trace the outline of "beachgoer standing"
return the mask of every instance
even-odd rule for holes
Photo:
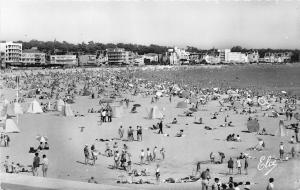
[[[299,129],[297,125],[294,130],[295,133],[296,143],[298,143],[298,137]]]
[[[161,120],[159,123],[159,130],[158,134],[163,134],[163,124]]]
[[[43,177],[47,177],[47,174],[49,162],[48,157],[47,159],[46,155],[41,156],[43,157],[42,162],[41,161],[42,167]]]
[[[147,160],[148,164],[151,160],[152,162],[152,156],[149,148],[147,148],[146,162]]]
[[[156,159],[157,151],[157,147],[155,146],[153,150],[153,161],[157,160]]]
[[[279,147],[280,159],[282,160],[284,156],[284,146],[283,142],[281,142]]]
[[[234,162],[230,156],[229,162],[228,160],[228,164],[229,174],[233,174],[233,168]]]
[[[201,173],[202,185],[202,190],[208,190],[209,181],[210,177],[209,169],[207,168],[206,170]]]
[[[118,169],[119,167],[120,156],[118,151],[116,151],[114,157],[114,163],[115,169]]]
[[[140,164],[143,164],[144,163],[144,159],[145,155],[144,150],[142,148],[140,155]]]
[[[6,156],[6,158],[4,162],[5,172],[8,173],[9,173],[9,156]]]
[[[215,156],[213,152],[210,153],[210,157],[211,163],[213,163],[214,165],[215,161]]]
[[[248,175],[248,161],[247,156],[244,157],[245,161],[244,159],[245,163],[244,161],[244,166],[245,174]]]
[[[107,114],[108,118],[108,122],[112,122],[112,111],[110,110],[108,110]]]
[[[236,165],[237,163],[238,174],[241,174],[241,167],[242,167],[240,158],[238,157],[237,156]]]
[[[34,156],[32,168],[33,176],[38,176],[38,169],[40,165],[40,158],[38,153],[35,153],[35,158]]]
[[[123,125],[121,125],[118,131],[120,139],[122,139],[124,134],[124,128],[121,126]]]
[[[160,153],[162,157],[162,160],[166,159],[165,158],[165,152],[164,148],[161,148]]]
[[[89,151],[87,143],[84,148],[85,164],[88,164],[89,160]]]
[[[196,165],[196,168],[195,177],[198,173],[201,174],[200,171],[201,167],[201,163],[199,160]]]

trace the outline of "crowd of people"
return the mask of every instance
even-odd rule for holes
[[[128,108],[130,104],[130,100],[121,96],[127,94],[133,95],[140,94],[151,99],[151,104],[157,104],[163,96],[167,97],[171,105],[176,96],[181,97],[189,104],[191,108],[183,113],[187,116],[192,116],[195,112],[199,110],[200,105],[204,105],[211,101],[218,100],[221,106],[220,111],[212,112],[209,117],[201,116],[198,123],[200,127],[205,122],[201,119],[219,121],[221,116],[225,112],[224,124],[219,127],[236,127],[230,117],[234,114],[241,115],[259,114],[261,110],[251,109],[255,105],[259,106],[258,99],[263,97],[269,102],[284,102],[287,108],[285,112],[286,121],[291,121],[295,114],[293,109],[289,106],[294,104],[297,98],[293,96],[270,94],[261,96],[256,92],[247,89],[219,88],[215,89],[205,88],[201,88],[195,85],[177,84],[171,81],[151,81],[140,79],[133,77],[134,70],[126,69],[108,72],[83,70],[76,70],[64,72],[64,77],[60,76],[60,72],[54,71],[46,71],[38,74],[30,73],[23,74],[20,80],[24,82],[21,86],[21,90],[28,93],[23,94],[22,99],[43,94],[43,99],[50,103],[50,100],[61,98],[65,101],[71,100],[76,101],[76,96],[89,96],[93,99],[102,97],[113,99],[117,97],[122,97],[120,105],[124,104]],[[113,161],[112,168],[118,170],[123,170],[130,174],[145,176],[147,172],[143,168],[140,173],[133,166],[133,161],[137,162],[141,165],[150,165],[154,170],[153,174],[157,182],[161,182],[161,166],[166,157],[166,151],[163,143],[160,148],[156,146],[144,148],[140,150],[138,158],[132,156],[133,149],[130,149],[126,143],[139,142],[143,141],[143,133],[145,128],[138,124],[126,127],[120,125],[117,132],[118,137],[113,141],[106,142],[105,146],[105,150],[102,154],[96,148],[93,143],[90,147],[87,143],[83,148],[84,160],[84,164],[87,165],[97,166],[96,161],[102,156],[110,157]],[[222,183],[220,178],[215,178],[212,180],[210,168],[200,172],[200,163],[196,170],[200,175],[198,180],[201,180],[202,189],[206,190],[210,187],[215,190],[225,189],[229,190],[233,189],[238,190],[241,184],[233,181],[232,176],[228,183]],[[47,157],[42,150],[49,150],[48,142],[39,144],[38,148],[33,150],[34,156],[32,167],[32,172],[34,176],[38,176],[40,166],[44,177],[47,177],[49,162]],[[248,174],[249,161],[249,157],[243,153],[238,156],[230,154],[227,162],[228,174],[233,176],[236,167],[236,174],[240,175],[243,173]],[[87,113],[98,113],[100,117],[101,122],[108,124],[112,122],[113,110],[108,103],[100,103],[100,109],[89,109]],[[221,164],[226,163],[224,153],[219,153],[219,160],[213,151],[210,155],[210,164]],[[165,134],[165,126],[162,118],[149,129],[157,130],[157,134]],[[287,154],[285,145],[282,141],[279,146],[279,159],[284,161]],[[241,142],[245,140],[241,138],[240,134],[230,133],[225,140],[230,141]],[[20,170],[18,164],[5,164],[6,171],[14,173]],[[6,87],[15,88],[14,78],[9,76],[4,76],[4,79]],[[291,144],[298,143],[298,126],[291,127],[295,133],[290,140]],[[265,151],[265,143],[262,138],[253,149],[261,151]],[[1,146],[3,141],[5,146],[9,146],[10,139],[7,134],[1,134]],[[180,128],[174,137],[182,137],[186,135],[185,129]],[[274,179],[271,178],[268,186],[268,190],[272,190]],[[176,117],[173,118],[172,125],[180,125]],[[244,183],[244,189],[250,189],[250,182]],[[94,177],[89,178],[89,183],[97,183]],[[43,110],[47,111],[49,104],[44,102]],[[258,135],[267,135],[266,130],[262,130]],[[136,113],[136,106],[132,106],[131,113]],[[214,128],[206,125],[204,128],[211,131]],[[292,150],[292,157],[295,157],[296,151]],[[122,145],[118,144],[123,141],[127,142]],[[197,181],[195,175],[192,181]],[[227,98],[220,99],[221,95]],[[162,95],[156,93],[160,91]],[[273,109],[271,105],[268,109]],[[79,85],[83,83],[83,87]]]

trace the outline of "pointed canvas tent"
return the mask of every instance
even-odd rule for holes
[[[286,136],[286,130],[285,129],[283,120],[280,120],[279,122],[279,126],[275,134],[277,136],[282,137]]]
[[[63,109],[65,105],[64,101],[61,99],[60,98],[57,102],[57,108],[56,106],[57,110],[58,111],[63,111]]]
[[[1,132],[6,133],[19,133],[20,131],[19,129],[13,120],[14,119],[9,119],[11,118],[7,119],[6,118],[5,124],[3,127],[2,125]]]
[[[153,108],[152,106],[148,114],[148,118],[151,119],[159,119],[163,118],[163,115],[161,111],[160,112],[157,106],[154,106]]]
[[[123,113],[123,107],[121,106],[111,106],[112,110],[112,117],[114,118],[118,118],[122,117]]]
[[[247,121],[247,128],[250,133],[254,132],[258,132],[260,128],[259,123],[257,119],[251,119]]]
[[[62,112],[63,116],[74,116],[73,111],[70,105],[70,104],[65,103],[65,107],[64,105],[63,110]]]
[[[178,102],[176,108],[187,108],[188,106],[186,102],[182,101],[180,102]]]
[[[30,103],[28,110],[26,111],[29,113],[43,113],[43,111],[41,107],[39,102],[35,99]]]

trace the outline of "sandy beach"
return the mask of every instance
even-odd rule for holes
[[[42,135],[48,137],[49,150],[42,150],[39,155],[46,154],[49,161],[48,177],[86,182],[92,176],[100,183],[140,189],[201,189],[201,181],[181,183],[163,183],[164,179],[171,178],[178,179],[194,175],[197,162],[201,161],[201,172],[209,167],[212,183],[214,178],[219,178],[224,183],[228,182],[228,178],[232,176],[236,182],[251,182],[252,189],[264,189],[270,177],[274,178],[277,189],[289,190],[300,188],[299,152],[300,148],[299,143],[289,144],[291,137],[295,135],[293,130],[287,128],[284,136],[275,135],[278,129],[280,120],[284,120],[284,126],[289,126],[294,123],[300,123],[294,117],[287,121],[285,115],[278,115],[278,117],[267,117],[274,111],[286,106],[283,100],[281,104],[275,100],[283,90],[287,91],[291,96],[300,94],[299,73],[300,67],[285,65],[272,68],[267,66],[210,68],[206,67],[202,69],[181,69],[169,71],[173,68],[136,69],[127,76],[122,76],[126,84],[132,84],[131,80],[140,78],[145,81],[138,85],[133,84],[136,88],[151,91],[148,96],[138,92],[133,96],[134,88],[128,87],[128,91],[122,91],[122,96],[130,100],[128,108],[120,103],[121,98],[115,99],[110,105],[121,105],[122,117],[112,118],[112,122],[100,123],[100,113],[88,113],[89,108],[100,109],[99,101],[104,96],[93,99],[89,96],[75,95],[74,103],[70,105],[74,113],[79,112],[81,116],[63,117],[59,111],[49,111],[38,114],[26,113],[16,116],[13,110],[13,103],[9,103],[7,113],[14,120],[21,132],[17,133],[9,133],[10,141],[9,147],[0,147],[2,162],[9,155],[11,161],[25,165],[32,165],[34,154],[28,152],[31,147],[38,147],[39,143],[35,136]],[[228,94],[216,92],[219,98],[211,99],[212,95],[205,95],[210,98],[207,103],[199,106],[196,112],[193,112],[190,118],[183,113],[193,106],[189,103],[187,108],[176,108],[177,103],[187,99],[174,96],[170,102],[168,92],[161,90],[156,90],[144,87],[147,81],[154,81],[159,84],[171,79],[168,75],[176,76],[172,82],[192,85],[197,82],[203,88],[257,88],[269,102],[272,108],[262,112],[262,106],[250,106],[254,113],[241,113],[244,107],[248,110],[249,106],[244,106],[237,108],[237,112],[232,109],[228,109],[231,105],[225,102],[223,106],[218,102],[228,98]],[[132,169],[142,170],[147,169],[149,176],[130,177],[125,170],[109,168],[114,164],[113,157],[104,156],[106,143],[112,147],[114,142],[118,142],[119,148],[126,144],[131,155]],[[227,162],[230,157],[236,159],[241,153],[245,153],[248,157],[249,166],[247,176],[243,169],[240,175],[235,167],[233,175],[228,174]],[[160,152],[157,156],[160,160],[153,161],[146,165],[140,165],[140,150],[150,148],[151,152],[155,146],[165,149],[165,157],[163,161]],[[85,165],[83,150],[85,144],[94,145],[99,154],[95,165]],[[153,130],[149,128],[161,121],[161,119],[148,119],[149,110],[155,105],[164,116],[163,123],[163,134],[157,134],[157,130]],[[268,133],[274,136],[247,132],[247,121],[249,117],[257,118],[261,129],[265,128]],[[137,125],[142,126],[143,130],[143,137],[142,141],[127,142],[127,130],[130,125],[135,130]],[[6,99],[10,102],[16,98],[16,88],[10,88],[2,77],[1,87],[2,101]],[[270,168],[257,169],[262,156],[271,157],[276,161],[276,166],[268,175],[264,175]],[[20,103],[24,111],[28,110],[29,103],[34,99],[40,102],[50,102],[53,106],[56,102],[55,98],[49,99],[42,99],[36,98],[24,98],[25,102]],[[223,152],[225,156],[224,163],[220,164],[210,163],[210,152]],[[137,181],[140,179],[147,180],[155,184],[123,184],[117,183],[118,180]],[[285,156],[289,157],[289,161],[282,161],[278,159],[280,142],[284,142]],[[262,138],[267,146],[261,151],[248,149],[258,144],[258,138]],[[103,83],[108,86],[103,89],[111,88],[109,79],[110,71],[103,71],[98,74],[105,73]],[[226,137],[233,133],[240,136],[241,142],[226,141]],[[118,130],[121,124],[125,128],[124,140],[110,140],[119,137]],[[158,163],[160,167],[160,184],[155,181],[155,170]],[[162,95],[157,102],[151,103],[151,99],[157,91],[162,91]],[[226,115],[233,126],[220,127],[224,122]],[[132,104],[141,104],[136,113],[131,113]],[[297,155],[292,159],[289,153],[294,146]],[[11,76],[23,73],[21,70],[5,74]],[[264,95],[272,91],[276,92],[273,98]],[[183,132],[183,137],[174,137],[182,128]],[[201,116],[204,124],[194,124]],[[17,175],[32,175],[31,172],[23,172]],[[178,120],[177,124],[170,124],[174,118]],[[216,119],[211,119],[216,111],[218,114]],[[85,84],[81,83],[76,88],[81,89]],[[32,89],[22,90],[24,95]],[[110,141],[102,142],[98,139],[109,139]],[[299,112],[299,104],[293,112]],[[242,105],[243,96],[238,102]],[[204,129],[207,125],[211,130]],[[283,73],[291,71],[289,75]],[[46,91],[50,88],[41,88]],[[136,140],[136,134],[134,130],[134,137]],[[83,71],[81,75],[88,71]],[[92,76],[87,80],[92,80]],[[80,127],[84,127],[82,132]],[[220,158],[216,155],[216,160]],[[80,82],[84,81],[81,77]],[[90,84],[90,88],[94,87]]]

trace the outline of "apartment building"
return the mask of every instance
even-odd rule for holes
[[[22,64],[28,66],[36,66],[45,65],[45,53],[41,52],[35,47],[32,47],[34,48],[23,50],[22,53]]]
[[[0,54],[1,52],[3,56],[4,54],[4,60],[5,64],[20,64],[22,60],[22,45],[21,43],[7,42],[1,42],[0,45]]]

